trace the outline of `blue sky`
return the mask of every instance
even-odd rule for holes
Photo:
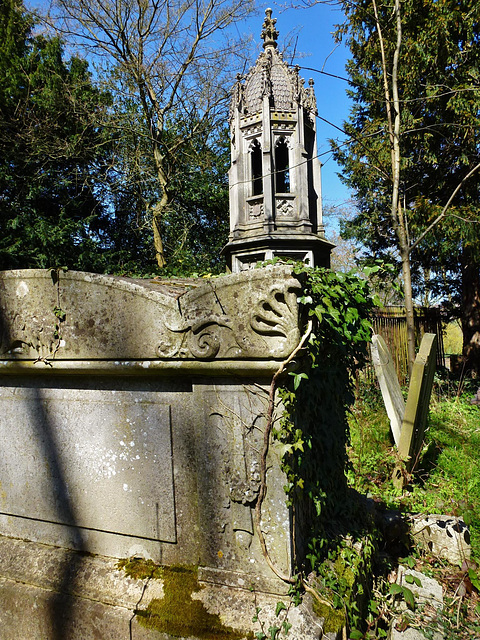
[[[347,82],[341,79],[327,76],[320,71],[346,78],[345,67],[348,51],[343,44],[336,46],[332,35],[336,25],[342,21],[343,15],[337,7],[325,4],[318,4],[308,8],[283,9],[273,3],[259,5],[259,15],[238,26],[242,33],[252,33],[255,43],[260,44],[260,35],[265,8],[269,6],[273,9],[273,17],[277,18],[276,26],[280,34],[279,41],[281,47],[284,38],[290,33],[298,34],[296,49],[298,55],[293,62],[301,66],[301,74],[307,82],[309,78],[314,78],[319,117],[317,123],[318,152],[323,165],[322,169],[323,199],[324,205],[339,207],[350,199],[349,191],[341,182],[337,175],[340,170],[331,156],[329,138],[344,139],[343,135],[333,126],[342,127],[342,122],[348,118],[350,104],[346,94]],[[325,123],[320,117],[331,123]]]

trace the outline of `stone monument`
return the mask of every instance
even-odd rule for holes
[[[197,614],[218,638],[241,639],[285,619],[274,614],[288,587],[266,564],[253,516],[261,483],[260,464],[269,387],[273,374],[299,343],[300,331],[297,297],[300,284],[286,267],[272,266],[210,280],[149,281],[74,272],[32,270],[0,272],[0,618],[4,640],[82,640],[86,638],[159,638],[175,630],[175,637],[203,638]],[[262,505],[261,531],[271,559],[280,574],[291,577],[300,531],[295,538],[284,492],[285,479],[274,445],[267,456],[267,497]],[[322,622],[306,609],[288,608],[291,640],[319,637]],[[163,578],[129,577],[116,567],[119,558],[133,558],[165,567]],[[141,626],[154,608],[158,633]],[[251,623],[257,606],[263,610],[256,623]],[[172,578],[180,571],[183,577],[178,586]],[[198,612],[182,621],[183,611]]]
[[[229,174],[230,194],[230,239],[223,251],[233,273],[250,268],[258,262],[278,257],[290,258],[306,262],[312,266],[329,266],[332,246],[325,238],[322,216],[320,163],[317,156],[316,123],[317,106],[312,79],[307,89],[297,67],[292,68],[284,60],[277,47],[277,32],[271,9],[267,9],[262,33],[263,49],[255,65],[245,77],[238,76],[233,92],[230,113],[231,166]]]
[[[277,636],[282,628],[291,640],[338,637],[336,632],[325,631],[308,592],[300,606],[293,606],[287,595],[297,558],[305,541],[286,501],[281,458],[274,442],[265,450],[264,436],[272,377],[297,346],[303,329],[297,302],[300,284],[287,266],[271,266],[210,279],[140,280],[60,270],[0,272],[0,620],[2,640],[83,640],[87,638],[145,640],[173,638],[235,640]],[[327,266],[332,245],[323,238],[320,196],[320,166],[315,156],[315,99],[312,86],[305,90],[296,69],[290,69],[277,51],[275,22],[267,9],[263,35],[265,50],[244,82],[237,82],[232,103],[231,234],[225,253],[234,273],[243,271],[258,261],[282,255]]]

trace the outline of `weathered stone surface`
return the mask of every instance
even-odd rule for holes
[[[113,606],[107,606],[90,600],[73,598],[33,586],[10,581],[0,578],[0,623],[2,640],[58,640],[66,638],[70,640],[81,640],[97,638],[103,640],[116,640],[129,637],[130,620],[132,616],[131,611]]]
[[[409,389],[398,449],[401,457],[413,461],[423,442],[424,432],[428,415],[429,405],[436,365],[436,347],[437,339],[435,334],[424,334],[413,368]]]
[[[437,558],[446,560],[452,564],[461,566],[464,560],[469,559],[471,554],[470,537],[470,532],[462,518],[452,516],[431,514],[427,516],[420,514],[410,517],[410,533],[415,543],[430,554]]]
[[[407,401],[405,404],[391,355],[383,338],[379,335],[373,335],[371,349],[374,366],[394,438],[400,455],[409,470],[421,448],[428,414],[428,410],[436,364],[436,334],[425,334],[415,361],[409,386]],[[400,471],[396,470],[394,474],[394,481],[399,487],[403,482]]]
[[[159,402],[155,393],[124,391],[62,388],[0,387],[0,444],[3,460],[0,472],[4,513],[25,517],[33,517],[43,521],[172,543],[176,542],[171,437],[171,412],[169,402]],[[19,442],[25,453],[25,457],[18,457]]]
[[[138,640],[170,637],[161,631],[144,628],[138,618],[155,602],[161,602],[168,594],[174,610],[176,606],[169,589],[173,588],[165,579],[133,579],[117,568],[115,561],[109,558],[88,556],[67,550],[29,542],[0,537],[0,620],[2,640],[58,640],[66,638],[70,640],[131,638]],[[227,640],[230,636],[239,640],[273,626],[281,627],[284,621],[292,625],[287,636],[293,640],[300,640],[322,638],[334,640],[337,634],[323,633],[322,622],[313,612],[309,597],[298,607],[288,606],[288,599],[284,598],[287,609],[276,613],[279,596],[260,592],[247,588],[225,586],[199,580],[193,592],[185,592],[180,588],[177,597],[179,618],[185,624],[186,634],[179,637],[194,639],[205,637],[206,628],[196,629],[195,618],[189,619],[188,611],[198,600],[205,615],[216,621],[217,637]],[[253,620],[258,608],[258,620]]]
[[[0,365],[0,440],[5,462],[0,468],[0,533],[114,557],[145,556],[165,564],[186,563],[208,567],[219,580],[229,571],[255,575],[257,588],[262,579],[275,581],[280,592],[284,588],[262,561],[261,549],[253,528],[252,511],[259,488],[259,459],[269,377],[296,344],[299,334],[296,292],[299,284],[285,267],[271,267],[209,281],[146,282],[71,272],[27,271],[0,274],[1,335],[4,360]],[[271,554],[283,572],[290,572],[290,519],[283,490],[284,482],[273,447],[269,467],[269,500],[264,503],[262,525]],[[199,378],[217,360],[216,378]],[[236,377],[245,370],[250,378]]]
[[[272,374],[299,341],[297,281],[284,267],[259,270],[208,281],[144,282],[67,272],[52,280],[50,272],[16,272],[0,274],[1,342],[3,352],[0,366],[0,535],[1,620],[5,626],[4,637],[46,640],[97,638],[166,638],[165,633],[142,628],[133,612],[147,609],[151,601],[164,602],[166,585],[161,581],[129,580],[117,570],[115,558],[146,557],[165,567],[197,567],[199,588],[193,595],[227,627],[251,633],[256,603],[263,603],[265,623],[271,624],[278,600],[286,598],[287,585],[276,576],[265,561],[252,517],[261,482],[260,467],[268,392]],[[267,462],[267,499],[263,502],[261,528],[272,561],[282,574],[291,575],[293,544],[302,542],[300,529],[293,541],[291,515],[285,501],[285,481],[275,444],[271,446]],[[321,625],[312,612],[290,609],[293,638],[319,638]],[[17,627],[14,620],[23,608],[35,613]],[[196,638],[194,629],[184,637]]]
[[[371,348],[372,358],[376,374],[391,427],[395,442],[398,446],[400,438],[402,423],[405,413],[405,403],[391,354],[382,336],[378,335],[373,335]]]
[[[296,291],[299,285],[288,269],[279,267],[255,270],[241,276],[229,275],[213,279],[190,279],[174,281],[138,280],[77,272],[56,272],[37,270],[0,272],[0,356],[4,361],[17,360],[50,361],[49,368],[63,360],[169,360],[259,360],[284,359],[298,342]]]
[[[284,621],[292,625],[285,637],[293,640],[302,640],[309,638],[328,640],[335,640],[340,634],[323,632],[323,620],[314,614],[312,608],[311,596],[307,594],[299,607],[290,606],[287,598],[281,599],[267,594],[216,586],[211,588],[204,588],[198,594],[194,594],[194,598],[201,600],[210,612],[219,615],[224,626],[243,629],[255,633],[263,632],[267,633],[270,628],[277,627],[281,629]],[[283,601],[287,608],[276,615],[277,604]],[[258,608],[258,619],[252,623],[252,610],[255,614]]]
[[[6,580],[33,585],[43,590],[62,593],[66,596],[76,596],[128,609],[134,609],[141,598],[145,585],[145,581],[132,579],[126,576],[124,571],[117,569],[117,560],[101,556],[90,556],[66,549],[17,539],[0,536],[0,576]]]
[[[415,611],[408,610],[404,601],[400,601],[399,608],[402,614],[394,618],[391,626],[389,640],[423,640],[427,637],[436,640],[442,640],[443,636],[442,626],[440,618],[443,605],[443,593],[442,586],[435,580],[419,572],[399,565],[397,584],[407,588],[413,593],[415,600]]]
[[[316,266],[329,266],[333,245],[326,240],[322,217],[321,180],[321,167],[316,150],[316,102],[312,79],[307,89],[297,67],[293,68],[284,61],[273,39],[264,42],[264,50],[259,56],[255,65],[244,78],[237,76],[237,83],[233,89],[230,114],[231,165],[229,172],[230,198],[230,240],[223,250],[228,265],[234,273],[253,268],[256,263],[277,258],[295,259]],[[266,9],[266,25],[275,22],[268,16],[272,10]],[[272,177],[272,167],[276,167],[276,173]]]
[[[116,557],[145,556],[164,564],[198,564],[211,569],[221,583],[225,571],[254,575],[257,589],[265,578],[265,588],[272,590],[269,580],[277,583],[276,591],[285,589],[264,563],[260,545],[253,527],[252,512],[259,487],[259,459],[268,387],[226,379],[182,381],[146,379],[22,378],[0,379],[4,410],[0,414],[0,437],[5,458],[0,470],[0,534]],[[283,572],[290,572],[290,515],[285,503],[284,481],[275,447],[271,449],[268,470],[268,497],[263,506],[262,527],[273,558]]]

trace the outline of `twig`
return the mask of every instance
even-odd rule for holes
[[[266,544],[265,538],[261,529],[261,511],[263,502],[267,492],[267,458],[269,449],[270,437],[273,424],[273,416],[275,405],[275,395],[278,379],[283,373],[286,367],[293,359],[302,348],[311,333],[313,325],[312,320],[309,320],[306,330],[297,346],[285,361],[282,362],[279,368],[274,375],[270,387],[266,417],[266,423],[264,433],[263,449],[261,459],[260,477],[261,477],[259,492],[255,508],[255,527],[261,544],[262,552],[267,563],[271,569],[281,580],[290,584],[295,584],[295,579],[285,575],[275,566],[270,557]]]
[[[417,239],[411,246],[409,250],[410,253],[413,252],[420,243],[433,227],[435,227],[445,216],[449,207],[455,196],[464,184],[476,171],[480,169],[480,163],[479,163],[468,172],[453,191],[444,207],[443,207],[442,211],[435,219],[420,235]]]
[[[306,581],[302,579],[302,585],[306,592],[310,593],[320,604],[323,604],[329,607],[331,607],[331,603],[326,600],[321,598],[316,590],[309,586],[306,582]]]

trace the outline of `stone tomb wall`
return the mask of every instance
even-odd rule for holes
[[[299,340],[297,297],[298,284],[287,269],[275,267],[211,280],[141,281],[72,272],[14,271],[0,274],[0,535],[114,557],[144,556],[164,565],[196,565],[201,579],[233,586],[253,586],[274,593],[285,589],[265,563],[253,523],[253,510],[260,484],[259,463],[269,382],[279,363],[289,355]],[[274,449],[270,452],[267,499],[263,508],[262,526],[273,561],[284,574],[291,572],[291,524],[283,490],[284,481]]]

